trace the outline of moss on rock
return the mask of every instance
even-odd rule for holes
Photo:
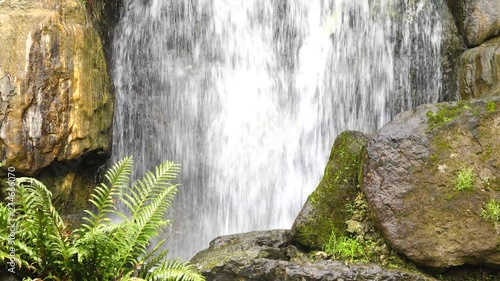
[[[313,248],[321,249],[328,240],[333,229],[338,229],[341,233],[345,233],[346,227],[346,221],[350,216],[347,204],[353,202],[359,190],[358,181],[360,154],[363,147],[367,143],[367,138],[362,133],[351,131],[347,131],[340,134],[337,138],[331,151],[330,157],[322,180],[315,191],[309,197],[303,208],[299,214],[292,228],[293,240],[302,245]]]

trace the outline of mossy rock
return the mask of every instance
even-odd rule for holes
[[[333,229],[338,229],[341,233],[345,233],[346,227],[346,220],[350,218],[349,209],[349,204],[352,204],[359,190],[358,183],[359,163],[360,155],[362,148],[367,142],[367,137],[359,132],[351,131],[347,131],[340,134],[335,141],[330,156],[324,175],[322,180],[316,189],[308,198],[292,227],[292,236],[294,241],[304,246],[312,248],[321,249],[328,240]]]
[[[391,122],[382,128],[368,144],[364,156],[362,189],[365,194],[378,226],[391,246],[417,264],[431,267],[444,268],[468,264],[490,266],[500,266],[500,223],[486,219],[481,215],[487,203],[491,200],[500,200],[500,97],[484,100],[421,106],[413,111],[400,114]]]
[[[341,261],[324,260],[316,261],[309,260],[303,251],[291,244],[290,230],[272,230],[268,231],[259,231],[218,237],[211,242],[208,248],[198,253],[191,259],[192,263],[197,265],[207,281],[232,281],[237,280],[241,281],[274,280],[302,281],[325,280],[355,280],[359,281],[384,280],[417,281],[434,281],[435,279],[416,272],[409,272],[404,270],[388,269],[372,263],[362,264],[347,264]]]

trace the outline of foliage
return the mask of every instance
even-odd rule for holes
[[[481,215],[484,219],[493,221],[498,222],[500,222],[500,201],[491,198],[482,210]]]
[[[492,112],[496,111],[496,107],[497,107],[496,103],[492,101],[488,101],[490,102],[487,102],[486,106],[486,110],[490,112]]]
[[[151,239],[159,235],[170,223],[164,217],[177,191],[177,186],[170,182],[176,178],[180,166],[168,161],[156,167],[155,173],[148,172],[133,185],[129,184],[133,163],[132,158],[125,158],[113,166],[106,174],[107,184],[103,183],[96,187],[89,201],[94,205],[95,213],[87,210],[84,224],[70,234],[61,217],[52,204],[51,192],[40,182],[31,178],[19,178],[17,182],[16,206],[18,213],[15,219],[18,231],[16,253],[17,263],[20,267],[30,272],[30,277],[36,277],[45,280],[191,280],[195,281],[204,280],[193,265],[178,260],[170,261],[166,259],[168,251],[159,249],[165,240],[160,241],[154,248],[150,249]],[[0,242],[0,259],[5,254],[7,249],[2,235]],[[5,205],[0,210],[0,224],[6,224]],[[123,213],[116,207],[120,203],[127,207]],[[120,222],[111,220],[111,216],[120,218]]]
[[[459,191],[466,191],[471,190],[475,180],[475,177],[474,172],[472,168],[462,168],[458,173],[458,174],[455,185],[454,190]]]
[[[343,236],[337,229],[333,229],[330,237],[328,242],[324,246],[323,251],[330,255],[335,259],[339,259],[346,260],[350,262],[359,261],[363,261],[367,262],[368,260],[366,253],[365,253],[363,245],[355,239],[347,236]]]

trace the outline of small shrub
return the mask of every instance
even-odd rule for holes
[[[493,221],[500,222],[500,201],[494,200],[496,199],[492,199],[488,201],[488,202],[482,210],[481,215],[484,219]]]
[[[354,238],[343,236],[337,229],[333,229],[330,237],[328,242],[323,246],[323,251],[330,255],[332,255],[334,259],[340,259],[345,260],[350,262],[359,261],[363,261],[367,262],[368,260],[363,247],[361,243]]]
[[[464,168],[459,171],[455,185],[454,190],[459,191],[467,191],[472,189],[475,179],[475,177],[474,172],[472,168]]]

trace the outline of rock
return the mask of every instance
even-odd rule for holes
[[[456,100],[458,93],[458,77],[457,72],[460,56],[466,49],[466,47],[463,39],[460,35],[456,26],[454,19],[445,3],[441,1],[437,1],[436,4],[442,27],[441,50],[441,77],[442,88],[440,101],[451,101]]]
[[[353,264],[347,265],[342,262],[327,260],[329,261],[310,262],[306,260],[297,258],[297,248],[291,245],[290,232],[286,230],[273,230],[225,236],[217,238],[211,242],[209,248],[197,254],[190,262],[198,265],[202,273],[208,280],[229,281],[239,280],[244,281],[287,280],[292,281],[325,280],[355,280],[359,281],[366,280],[435,280],[419,274],[395,270],[384,269],[374,264]]]
[[[500,89],[500,37],[499,37],[486,42],[480,46],[469,50],[463,53],[460,60],[459,73],[459,88],[461,99],[471,99],[481,97],[486,97],[490,95],[495,95]]]
[[[492,199],[500,199],[500,116],[500,97],[495,99],[421,106],[411,112],[401,113],[391,122],[383,127],[373,139],[368,142],[364,156],[362,189],[365,194],[379,229],[393,248],[420,265],[439,268],[468,264],[500,266],[500,236],[495,223],[480,216],[487,202]],[[470,190],[458,191],[457,186],[459,181],[459,174],[465,175],[467,170],[472,168]]]
[[[367,137],[359,132],[351,131],[347,131],[340,134],[335,141],[330,156],[324,175],[322,180],[314,192],[309,196],[307,200],[295,221],[292,228],[292,235],[295,242],[305,246],[320,249],[328,241],[333,229],[338,229],[343,234],[347,226],[346,222],[349,218],[347,205],[353,202],[359,190],[358,184],[359,164],[359,159],[362,148],[367,143]]]
[[[93,24],[100,36],[106,57],[108,62],[111,61],[112,51],[112,45],[115,27],[118,24],[120,16],[120,11],[125,1],[119,0],[94,0],[92,1],[85,1],[86,5],[90,13],[91,19]]]
[[[35,175],[55,162],[63,163],[94,154],[110,154],[113,99],[110,82],[99,36],[90,23],[81,0],[51,0],[41,1],[7,0],[0,3],[0,40],[5,47],[0,52],[0,156],[20,174]]]
[[[447,0],[448,5],[450,8],[455,19],[456,24],[466,43],[470,47],[477,46],[483,43],[487,39],[495,36],[500,33],[500,4],[499,0]]]

